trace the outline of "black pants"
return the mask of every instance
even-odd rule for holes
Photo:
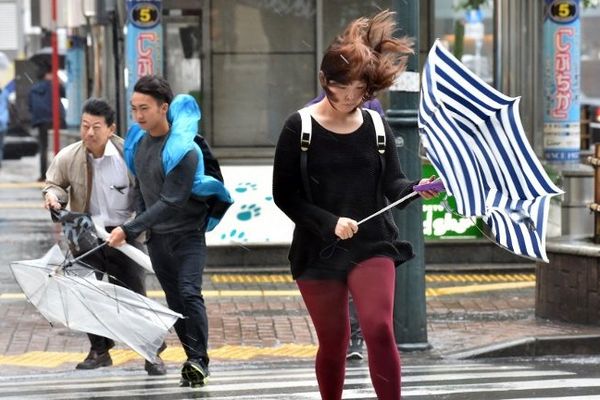
[[[199,231],[181,233],[161,234],[151,233],[150,238],[147,243],[149,254],[157,277],[165,294],[169,308],[184,315],[185,319],[178,319],[174,326],[188,359],[201,360],[207,365],[209,360],[207,351],[208,341],[208,319],[202,291],[203,272],[206,258],[206,247],[204,233]]]
[[[83,258],[82,262],[94,268],[97,279],[101,279],[107,273],[109,282],[129,289],[144,296],[146,295],[145,280],[145,272],[143,268],[117,249],[107,246],[105,246],[100,249]],[[91,343],[91,350],[101,353],[108,351],[114,343],[111,339],[97,335],[88,333],[88,337]],[[140,249],[144,247],[138,242],[132,241],[128,243]]]
[[[44,178],[47,170],[48,164],[48,132],[52,125],[50,121],[37,125],[38,133],[38,138],[40,157],[40,178]]]
[[[349,313],[351,333],[351,339],[356,340],[361,340],[363,339],[362,335],[362,331],[361,331],[355,304],[351,295],[349,298]]]

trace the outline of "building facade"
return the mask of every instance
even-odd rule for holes
[[[382,9],[392,9],[401,14],[407,2],[389,0],[162,0],[163,72],[178,93],[190,93],[199,100],[203,112],[202,131],[220,157],[233,161],[269,163],[285,117],[316,95],[319,90],[317,76],[320,59],[326,47],[348,22],[360,16],[371,15]],[[433,41],[438,38],[460,57],[464,63],[490,84],[509,95],[522,96],[521,113],[526,132],[536,152],[543,155],[542,108],[543,83],[541,70],[544,0],[490,0],[486,1],[420,0],[419,59],[422,64]],[[124,125],[128,111],[125,87],[129,84],[124,71],[127,66],[125,53],[127,9],[125,0],[55,0],[60,3],[58,26],[67,31],[64,37],[74,34],[87,36],[87,86],[81,90],[87,95],[101,95],[113,100],[120,110],[120,124]],[[600,97],[596,72],[600,66],[599,9],[587,9],[582,11],[582,98],[595,100]],[[41,25],[48,28],[47,13],[50,1],[28,0]],[[380,97],[385,107],[389,104],[384,92]],[[474,4],[478,7],[477,13],[471,9]]]

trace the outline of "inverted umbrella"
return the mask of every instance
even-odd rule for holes
[[[519,98],[509,97],[491,87],[470,71],[436,41],[429,53],[423,74],[418,122],[422,140],[428,156],[441,178],[448,194],[455,197],[458,214],[468,217],[481,217],[490,228],[497,243],[515,254],[548,262],[545,247],[547,220],[550,198],[563,193],[548,177],[528,142],[518,114]]]
[[[181,315],[160,304],[130,290],[104,281],[97,280],[93,271],[76,261],[65,258],[58,245],[54,245],[43,258],[13,262],[10,266],[14,276],[27,298],[50,323],[59,323],[71,329],[103,336],[124,343],[150,362],[156,362],[157,352],[169,330]]]

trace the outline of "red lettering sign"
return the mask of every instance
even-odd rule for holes
[[[152,42],[157,42],[158,36],[155,32],[139,32],[136,42],[137,60],[137,76],[139,77],[152,74],[154,73],[154,64],[152,56],[153,50]]]
[[[555,34],[554,40],[556,51],[554,62],[554,66],[556,90],[554,105],[551,111],[551,116],[558,119],[566,119],[568,115],[568,111],[571,105],[572,97],[571,56],[570,52],[571,44],[568,38],[574,36],[575,32],[573,28],[563,27],[557,30]]]

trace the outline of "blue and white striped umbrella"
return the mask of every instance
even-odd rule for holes
[[[419,114],[419,129],[428,157],[438,172],[448,193],[455,196],[458,214],[468,217],[482,217],[491,229],[497,243],[515,254],[548,262],[545,247],[545,240],[550,197],[564,193],[550,180],[529,144],[523,130],[518,111],[520,98],[509,97],[491,87],[470,71],[440,44],[437,40],[429,53],[423,74]]]

